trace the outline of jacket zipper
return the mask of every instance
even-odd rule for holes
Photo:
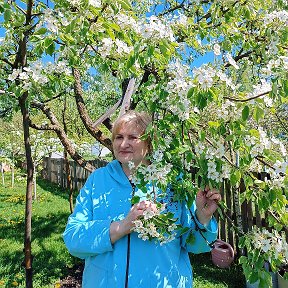
[[[129,272],[130,256],[130,234],[128,234],[127,252],[126,268],[125,286],[125,288],[128,288],[128,280]]]
[[[127,252],[126,263],[126,267],[125,284],[125,288],[128,288],[128,284],[129,278],[128,280],[129,274],[130,258],[130,242],[131,238],[129,233],[128,235],[127,242]],[[134,188],[135,190],[135,185],[129,181],[132,187],[132,199],[134,196],[135,191]],[[131,206],[132,208],[132,203]]]

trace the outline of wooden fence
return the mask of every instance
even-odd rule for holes
[[[222,196],[225,201],[227,208],[224,217],[220,217],[220,214],[216,213],[216,217],[219,223],[219,238],[231,244],[239,254],[238,246],[239,236],[232,227],[242,221],[243,232],[250,231],[253,226],[268,228],[267,221],[268,213],[260,214],[258,208],[254,203],[245,201],[240,204],[239,198],[241,193],[245,191],[245,187],[243,183],[237,190],[230,186],[229,182],[225,182],[221,191]],[[64,159],[58,159],[44,158],[42,177],[54,183],[56,183],[60,186],[66,188],[67,184]],[[73,189],[78,190],[82,187],[90,173],[86,170],[78,165],[75,161],[70,161],[71,169],[71,180],[73,184]],[[95,160],[90,162],[95,168],[105,166],[107,162],[100,160]],[[263,173],[258,175],[258,178],[263,180],[267,175]]]
[[[48,180],[59,185],[60,187],[67,188],[67,178],[65,168],[65,162],[63,158],[47,158],[49,157],[43,159],[43,169],[41,173],[42,177],[43,178]],[[91,173],[80,166],[74,161],[69,161],[70,165],[72,186],[74,190],[78,190],[82,188],[86,180]],[[95,168],[98,168],[106,165],[107,163],[106,161],[95,159],[97,160],[89,161]]]

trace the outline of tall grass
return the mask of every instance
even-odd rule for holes
[[[69,268],[80,261],[70,256],[65,247],[61,236],[66,224],[67,218],[70,215],[68,197],[68,192],[44,180],[38,179],[37,190],[38,199],[33,202],[32,231],[32,241],[33,267],[34,274],[33,279],[34,288],[43,288],[54,287],[54,283],[59,283],[59,279],[66,276]],[[22,265],[24,258],[23,250],[24,228],[25,202],[25,193],[26,179],[23,177],[18,177],[15,182],[14,188],[9,187],[10,183],[9,174],[5,175],[5,187],[0,185],[0,288],[25,287],[25,270]],[[245,287],[243,275],[240,268],[235,265],[228,269],[220,269],[215,267],[211,262],[210,253],[198,255],[191,255],[191,260],[193,268],[194,284],[194,288],[220,288]],[[122,288],[120,287],[108,287],[111,288]]]

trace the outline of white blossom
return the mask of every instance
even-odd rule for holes
[[[285,174],[288,166],[288,162],[283,161],[285,162],[283,162],[278,160],[274,163],[273,168],[275,169],[275,173],[278,174],[282,173]]]
[[[204,152],[205,148],[205,146],[203,142],[198,142],[195,146],[195,147],[194,149],[196,154],[202,154]]]
[[[273,22],[278,25],[279,25],[279,22],[281,22],[285,25],[287,26],[288,24],[288,12],[286,10],[282,10],[280,11],[273,11],[273,12],[266,15],[265,16],[263,20],[263,25],[266,26],[267,26]]]
[[[217,56],[221,55],[221,48],[219,44],[214,44],[213,49],[214,54]]]
[[[97,8],[100,8],[101,6],[101,0],[89,0],[89,5],[93,6]]]
[[[117,40],[116,38],[115,43],[117,47],[117,53],[121,55],[122,54],[129,54],[133,49],[133,47],[129,47],[126,43],[118,39]]]
[[[155,38],[156,39],[167,39],[171,41],[175,41],[174,35],[172,30],[169,24],[165,25],[158,17],[153,15],[148,19],[150,23],[144,23],[142,27],[142,36],[147,39]]]
[[[100,42],[102,42],[102,46],[100,46],[98,50],[99,50],[100,54],[104,57],[109,55],[111,50],[113,47],[113,40],[110,38],[105,38]]]
[[[196,80],[197,78],[199,85],[200,83],[201,88],[206,90],[212,87],[213,85],[213,79],[216,74],[216,70],[206,64],[203,64],[201,67],[193,69],[193,74],[195,78]]]

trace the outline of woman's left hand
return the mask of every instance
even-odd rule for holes
[[[221,201],[221,195],[219,191],[215,189],[210,189],[210,187],[206,186],[204,190],[199,190],[196,197],[196,208],[197,206],[196,214],[198,219],[203,225],[207,224],[210,220],[213,214],[216,210],[218,206],[218,202]]]

